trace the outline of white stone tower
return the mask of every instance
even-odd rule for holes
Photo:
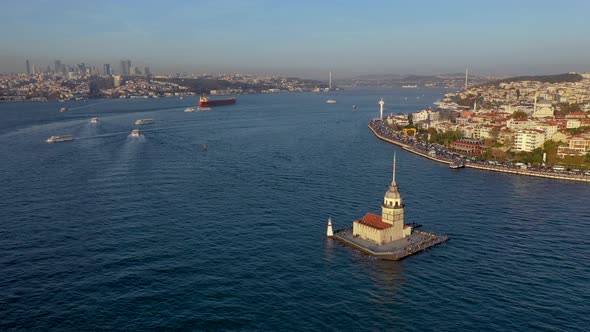
[[[333,235],[333,230],[332,225],[331,218],[330,216],[328,220],[327,233],[327,237],[332,237]]]
[[[384,100],[382,97],[379,102],[380,108],[380,115],[379,119],[383,119],[384,104],[385,104]]]
[[[398,190],[398,186],[395,179],[396,171],[396,157],[394,152],[392,181],[386,193],[385,194],[382,206],[382,221],[389,224],[392,224],[392,233],[400,238],[403,238],[404,220],[404,205],[400,194]]]

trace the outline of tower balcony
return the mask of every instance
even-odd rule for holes
[[[388,208],[399,209],[403,209],[405,206],[405,204],[403,203],[396,205],[387,205],[382,203],[381,206],[383,208]]]

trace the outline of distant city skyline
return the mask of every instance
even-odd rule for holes
[[[140,68],[149,65],[153,74],[188,73],[256,73],[325,79],[331,70],[335,80],[366,74],[439,74],[464,71],[467,66],[473,74],[502,76],[590,71],[590,37],[587,33],[586,15],[590,10],[590,2],[573,0],[563,5],[548,1],[499,1],[480,3],[469,1],[437,2],[433,1],[405,2],[383,1],[353,2],[334,4],[306,1],[279,3],[267,1],[203,1],[198,4],[188,1],[170,1],[164,9],[161,2],[127,1],[123,3],[107,0],[96,4],[88,3],[83,6],[74,1],[8,1],[0,14],[0,27],[5,32],[0,39],[0,72],[27,72],[37,65],[42,68],[85,63],[96,67],[99,72],[104,72],[104,64],[109,64],[112,71],[119,73],[124,69],[120,62],[130,60]]]

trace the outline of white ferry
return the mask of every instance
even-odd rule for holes
[[[336,100],[327,100],[326,103],[331,104],[335,104],[336,102]]]
[[[153,119],[140,119],[135,122],[135,125],[143,125],[154,124],[155,122],[155,120]]]
[[[60,108],[59,112],[67,112],[68,110],[68,108],[63,107],[61,108]]]
[[[134,137],[140,137],[141,134],[140,133],[139,129],[133,129],[131,133],[131,136]]]
[[[53,136],[49,137],[46,141],[48,143],[55,143],[62,142],[73,141],[74,139],[75,138],[71,135],[60,135],[58,136]]]
[[[90,122],[95,124],[98,123],[98,118],[96,117],[92,117],[94,118],[91,118]]]

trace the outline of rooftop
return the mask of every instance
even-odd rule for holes
[[[372,213],[368,213],[361,219],[357,221],[362,224],[373,228],[380,229],[385,229],[391,227],[392,227],[392,225],[388,223],[383,222],[381,216]]]

